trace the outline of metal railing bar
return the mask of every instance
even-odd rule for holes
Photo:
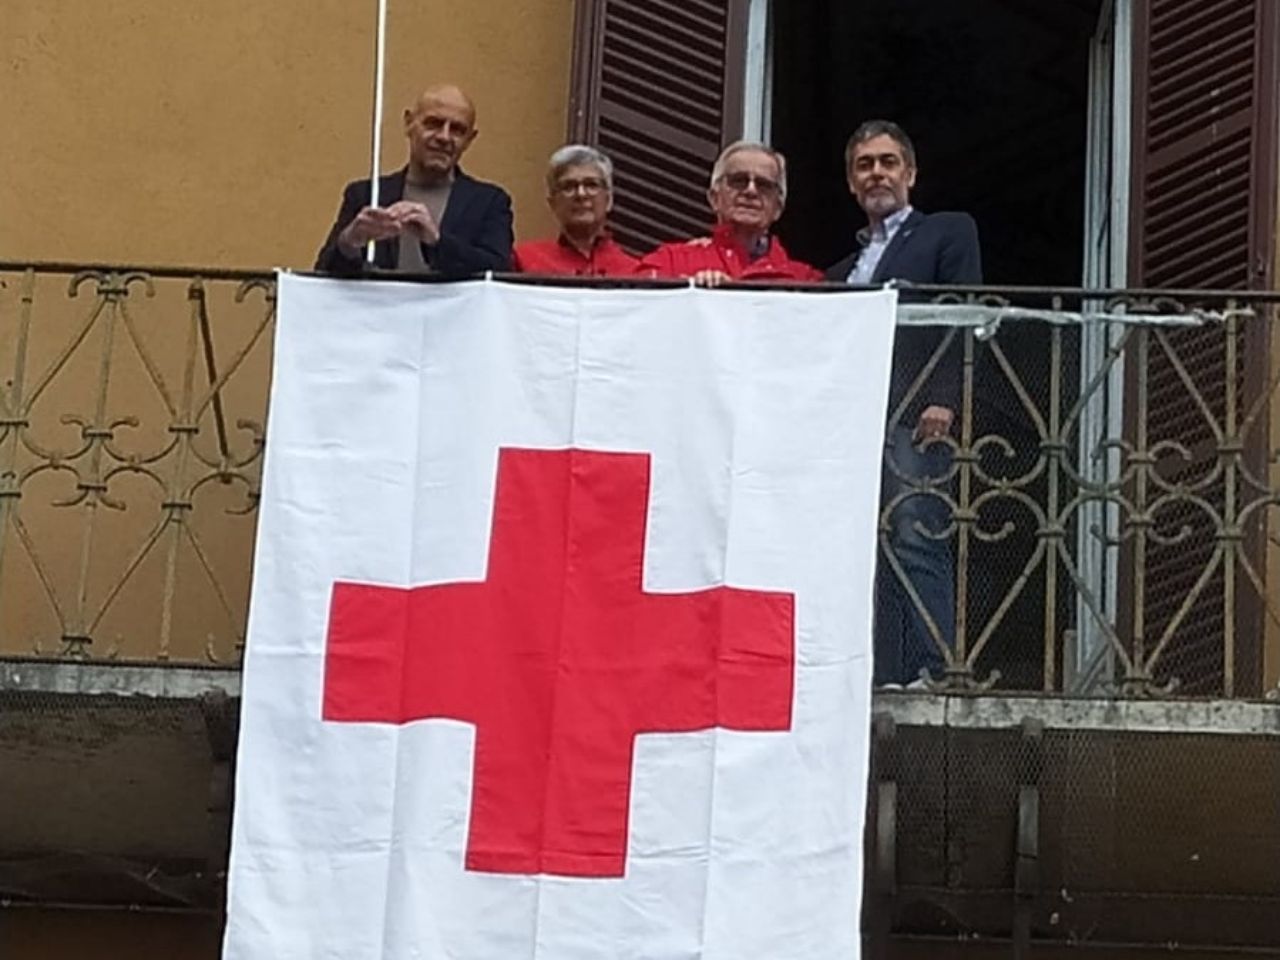
[[[896,283],[900,291],[939,296],[945,295],[1080,299],[1212,302],[1233,300],[1239,303],[1280,303],[1280,290],[1182,289],[1009,285],[949,285]],[[46,274],[74,274],[97,271],[146,273],[158,278],[225,280],[271,280],[277,268],[231,268],[207,266],[88,263],[0,260],[0,272],[16,272],[31,269]],[[447,283],[481,280],[487,277],[504,282],[571,288],[679,288],[689,286],[689,281],[668,279],[564,277],[504,272],[482,273],[454,276],[373,269],[359,275],[363,279],[403,282]],[[828,282],[778,284],[770,283],[727,283],[721,289],[823,291],[877,290],[882,287]],[[282,268],[295,276],[336,278],[328,273]]]

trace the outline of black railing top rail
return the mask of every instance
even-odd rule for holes
[[[896,287],[932,297],[999,298],[1009,300],[1115,301],[1167,303],[1174,302],[1280,303],[1280,290],[1184,289],[1135,288],[1119,287],[1093,288],[1068,286],[900,284]],[[126,273],[144,274],[157,278],[223,280],[271,280],[276,268],[240,268],[207,266],[0,260],[0,272],[34,271],[41,274]],[[435,283],[471,281],[488,277],[504,282],[569,287],[673,288],[688,285],[688,280],[637,278],[564,277],[504,272],[451,276],[429,273],[411,273],[375,269],[360,275],[364,279]],[[841,283],[739,283],[722,284],[724,289],[817,291],[880,290],[878,285],[852,285]],[[328,277],[332,275],[305,270],[286,270],[300,276]]]
[[[270,268],[232,268],[110,263],[81,263],[62,261],[12,261],[0,260],[0,272],[23,272],[28,270],[47,275],[71,275],[99,273],[142,274],[156,278],[177,279],[194,279],[246,281],[274,279],[274,270]]]

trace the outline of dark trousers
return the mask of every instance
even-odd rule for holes
[[[913,599],[883,553],[878,561],[874,636],[874,676],[876,684],[907,684],[921,677],[923,670],[940,680],[946,662],[938,641],[950,648],[954,645],[955,622],[955,578],[951,539],[938,539],[951,522],[951,508],[943,496],[949,492],[950,483],[935,485],[929,493],[923,482],[946,476],[952,465],[952,448],[939,442],[922,448],[912,442],[912,429],[897,425],[890,433],[882,475],[882,509],[888,509],[889,547],[919,597],[919,604]],[[938,629],[937,639],[921,613],[921,603]]]

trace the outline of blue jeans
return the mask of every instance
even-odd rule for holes
[[[912,440],[912,429],[897,425],[890,433],[882,475],[881,508],[892,507],[887,519],[889,546],[938,630],[938,639],[887,559],[882,554],[878,562],[875,622],[875,682],[905,684],[920,678],[923,669],[940,680],[946,661],[938,642],[954,647],[955,621],[954,562],[950,538],[936,539],[951,523],[951,506],[942,498],[950,491],[950,483],[935,484],[935,493],[910,493],[921,488],[923,479],[944,477],[951,469],[952,449],[940,442],[921,449]]]

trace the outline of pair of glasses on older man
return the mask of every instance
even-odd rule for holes
[[[766,197],[777,197],[780,193],[781,187],[779,182],[770,178],[757,175],[747,172],[734,172],[723,175],[719,181],[735,192],[745,192],[752,184],[760,195]]]

